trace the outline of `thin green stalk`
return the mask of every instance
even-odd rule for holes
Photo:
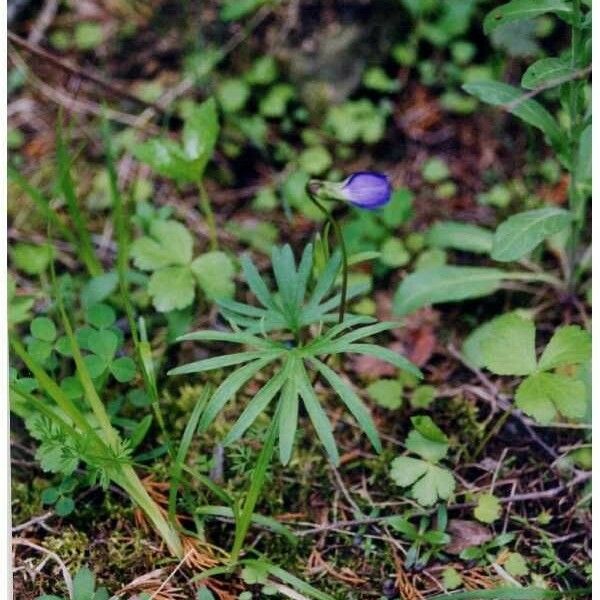
[[[505,272],[502,277],[503,279],[529,282],[539,281],[548,283],[557,288],[563,288],[564,284],[561,280],[554,276],[546,273],[536,272]]]
[[[59,174],[59,184],[69,212],[77,238],[77,243],[81,258],[91,276],[95,277],[102,274],[104,271],[100,262],[95,253],[89,232],[86,227],[84,218],[79,207],[72,178],[70,173],[71,163],[71,159],[63,137],[62,123],[60,119],[57,130],[57,144],[56,151]]]
[[[246,497],[239,519],[236,519],[236,528],[233,546],[230,556],[230,563],[236,563],[238,559],[243,546],[244,541],[252,520],[253,513],[263,487],[267,469],[273,455],[279,420],[279,405],[272,418],[265,440],[263,447],[257,460],[249,490]]]
[[[340,225],[331,214],[317,199],[307,187],[309,197],[325,216],[328,222],[334,230],[336,237],[341,249],[343,266],[342,275],[341,301],[340,303],[338,323],[342,323],[344,319],[347,300],[348,274],[348,264],[347,251]]]
[[[170,456],[174,458],[171,442],[160,407],[150,346],[145,336],[145,328],[141,327],[144,339],[140,341],[140,336],[136,322],[134,309],[130,297],[127,275],[129,250],[129,236],[127,228],[126,209],[122,196],[118,188],[117,176],[108,120],[104,118],[103,125],[103,133],[107,168],[109,176],[109,188],[111,193],[112,205],[117,242],[117,270],[121,300],[124,306],[136,352],[138,364],[141,370],[146,390],[150,397],[152,409],[168,449]]]
[[[204,185],[202,181],[198,183],[200,199],[200,205],[205,217],[209,231],[210,246],[211,250],[218,250],[218,242],[216,224],[214,215],[209,198]]]
[[[575,283],[575,271],[576,255],[583,223],[585,209],[578,188],[576,180],[579,159],[578,137],[580,133],[580,119],[577,107],[579,91],[581,83],[573,80],[569,85],[569,134],[570,156],[570,175],[568,193],[570,209],[574,216],[569,243],[569,272],[568,285],[571,290]],[[571,34],[571,52],[570,61],[573,71],[577,66],[577,56],[580,44],[581,0],[573,0],[572,6],[574,23]]]

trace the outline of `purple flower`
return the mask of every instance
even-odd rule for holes
[[[356,206],[370,210],[378,208],[388,203],[391,197],[392,191],[392,187],[388,178],[385,174],[377,172],[356,172],[341,183],[341,193],[348,201]]]
[[[385,174],[377,172],[358,172],[353,174],[340,183],[315,180],[311,180],[307,187],[310,194],[320,199],[327,200],[338,200],[346,202],[363,209],[374,210],[388,203],[391,197],[392,191],[391,183]]]

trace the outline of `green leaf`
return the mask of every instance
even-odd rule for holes
[[[150,414],[145,416],[142,420],[138,422],[134,429],[132,431],[129,440],[131,449],[134,449],[138,447],[144,439],[153,421],[153,415]]]
[[[501,506],[499,501],[492,493],[486,493],[479,496],[477,501],[477,505],[474,510],[474,516],[480,521],[484,523],[492,523],[500,517],[501,511]]]
[[[333,435],[332,426],[319,401],[303,366],[300,363],[300,373],[298,379],[298,390],[301,396],[312,423],[330,459],[335,466],[339,465],[339,455]]]
[[[433,157],[428,160],[423,166],[422,173],[424,180],[429,183],[439,183],[450,176],[450,172],[445,162],[439,158]]]
[[[392,461],[390,475],[396,484],[402,487],[412,486],[411,491],[412,496],[423,506],[432,506],[439,498],[446,499],[453,493],[455,486],[454,478],[450,471],[422,460],[402,456],[396,458]]]
[[[198,167],[203,167],[202,160],[192,161],[186,156],[182,148],[175,141],[168,139],[160,139],[156,138],[143,143],[135,145],[132,150],[135,157],[140,161],[147,164],[155,171],[159,174],[165,177],[171,178],[179,182],[193,182],[199,180],[198,173]]]
[[[545,86],[554,81],[566,79],[574,73],[575,69],[571,66],[570,62],[562,58],[550,57],[540,59],[528,67],[522,77],[521,84],[524,88],[532,90],[541,86]]]
[[[554,207],[546,207],[512,215],[497,228],[494,236],[491,257],[496,260],[504,262],[517,260],[528,254],[545,239],[559,232],[568,226],[572,220],[572,214],[568,211]]]
[[[36,245],[21,243],[17,243],[10,249],[10,254],[16,268],[30,275],[37,275],[45,271],[53,257],[54,253],[53,247],[49,244]]]
[[[226,21],[233,21],[241,18],[256,10],[260,6],[265,3],[266,0],[226,0],[221,8],[220,15],[221,20]]]
[[[515,313],[510,313],[493,320],[486,331],[486,335],[480,342],[479,347],[481,354],[481,364],[497,375],[527,375],[532,373],[536,370],[535,339],[535,326],[533,322]]]
[[[203,372],[222,368],[262,358],[266,358],[264,351],[248,351],[246,352],[227,354],[205,359],[182,365],[169,371],[168,374],[172,376],[193,373]],[[273,358],[277,357],[281,352],[276,351],[271,353]]]
[[[572,589],[567,592],[564,590],[553,590],[536,587],[521,588],[513,586],[498,588],[483,590],[479,590],[438,595],[428,598],[428,600],[564,600],[581,596],[589,596],[591,592],[591,588],[586,588]]]
[[[183,129],[182,140],[184,151],[187,157],[194,162],[194,168],[196,172],[196,181],[201,181],[207,162],[211,159],[218,136],[219,130],[219,124],[215,99],[210,98],[199,105],[194,105],[186,116]]]
[[[419,378],[422,378],[422,373],[418,368],[405,357],[392,350],[373,344],[358,344],[354,343],[345,346],[344,352],[361,354],[373,356],[391,364],[404,371],[406,371]]]
[[[492,246],[492,232],[484,228],[472,224],[450,221],[436,222],[428,231],[426,237],[427,244],[432,247],[441,248],[450,248],[484,254],[488,254],[491,250]]]
[[[176,309],[183,309],[192,303],[194,299],[195,285],[194,277],[190,268],[186,266],[169,266],[156,271],[152,275],[148,284],[148,293],[152,296],[153,304],[158,311],[163,312],[167,312]]]
[[[488,295],[493,293],[499,288],[504,276],[503,270],[479,267],[441,266],[422,270],[411,274],[403,280],[396,292],[393,305],[395,314],[402,316],[410,313],[421,307],[435,303],[456,301]]]
[[[278,356],[275,355],[259,359],[238,369],[229,375],[221,384],[214,393],[206,407],[202,415],[198,428],[200,432],[204,432],[229,400],[233,397],[242,386],[251,379],[254,375]],[[168,375],[175,374],[171,370]]]
[[[592,175],[592,126],[588,125],[581,134],[579,141],[579,148],[576,175],[577,182],[579,186],[590,186]],[[585,195],[589,194],[588,190]]]
[[[279,449],[280,461],[282,465],[287,465],[291,457],[298,418],[298,396],[297,373],[292,373],[291,377],[285,382],[281,396],[281,405],[279,417]]]
[[[217,90],[217,98],[224,112],[238,112],[243,108],[250,94],[249,86],[241,79],[235,78],[228,78],[219,83]]]
[[[372,399],[379,405],[385,408],[392,409],[399,409],[403,402],[402,394],[403,388],[402,383],[396,380],[381,379],[371,384],[367,387],[367,392]]]
[[[415,388],[411,396],[410,401],[411,406],[415,408],[427,408],[434,400],[437,394],[437,391],[435,387],[431,385],[420,385]]]
[[[489,12],[484,19],[484,32],[488,34],[499,26],[511,22],[531,19],[550,12],[561,14],[568,14],[572,12],[571,5],[563,0],[514,0],[498,7]]]
[[[173,265],[188,265],[192,259],[193,245],[193,239],[190,233],[184,225],[176,221],[169,220],[167,221],[153,221],[150,228],[150,236],[145,236],[134,241],[131,246],[130,253],[136,266],[141,269],[150,271]]]
[[[525,559],[520,553],[516,552],[510,552],[505,562],[504,567],[508,573],[514,577],[522,577],[526,576],[529,572]]]
[[[99,303],[91,305],[86,308],[86,321],[91,325],[99,329],[110,327],[116,320],[116,314],[112,307]]]
[[[235,290],[234,278],[235,272],[234,264],[226,253],[219,251],[212,251],[201,255],[192,262],[191,268],[199,284],[203,291],[209,299],[213,300],[233,297]]]
[[[50,319],[46,317],[37,317],[31,322],[30,327],[31,334],[36,338],[42,341],[49,342],[53,342],[56,337],[56,328],[54,322]]]
[[[541,130],[548,138],[556,150],[564,146],[565,140],[562,130],[552,115],[538,102],[531,98],[523,98],[524,94],[520,89],[507,84],[495,81],[481,81],[464,84],[463,89],[467,92],[474,95],[484,102],[497,106],[514,104],[510,111],[525,122]]]
[[[95,589],[95,575],[86,567],[82,567],[77,573],[73,579],[73,600],[92,600]]]
[[[590,333],[575,325],[559,327],[542,353],[539,363],[540,370],[549,370],[559,366],[585,363],[591,358],[592,346],[592,342]]]
[[[61,517],[65,517],[72,513],[75,508],[75,503],[72,498],[67,496],[63,496],[56,502],[55,507],[56,514]]]
[[[91,350],[106,363],[112,360],[119,346],[119,338],[112,330],[94,330],[89,332],[88,342]]]
[[[411,419],[415,428],[411,430],[405,443],[406,448],[412,452],[418,454],[424,459],[432,463],[437,462],[446,456],[448,448],[448,441],[445,435],[428,416],[418,416]]]
[[[88,371],[91,378],[96,379],[100,377],[106,370],[108,364],[106,360],[101,357],[93,354],[83,357],[83,361]]]
[[[323,146],[315,146],[305,150],[299,155],[298,160],[299,165],[302,170],[311,175],[319,175],[325,172],[332,165],[332,157],[328,150]]]
[[[120,357],[113,361],[109,367],[111,372],[117,381],[123,383],[131,381],[135,377],[136,371],[136,365],[134,360],[129,357]]]
[[[357,395],[342,379],[337,373],[331,369],[323,362],[313,359],[312,362],[342,400],[350,412],[368,437],[377,452],[382,452],[381,442],[375,425],[368,409]]]
[[[548,424],[554,419],[557,411],[568,418],[579,420],[585,418],[586,408],[586,391],[584,383],[580,380],[552,373],[542,372],[527,377],[518,387],[515,396],[516,406],[528,415],[534,417],[540,424]]]
[[[381,254],[380,259],[383,264],[389,267],[400,267],[406,265],[410,260],[410,256],[403,242],[400,238],[393,237],[389,237],[383,244],[381,247]]]
[[[223,441],[223,445],[227,446],[238,440],[253,423],[261,412],[265,410],[275,395],[278,394],[282,387],[293,370],[293,367],[296,362],[294,358],[289,358],[280,369],[254,396],[250,401],[236,422],[230,430]]]
[[[443,583],[444,588],[448,590],[452,590],[458,588],[462,583],[462,577],[455,568],[451,567],[446,567],[442,573]]]

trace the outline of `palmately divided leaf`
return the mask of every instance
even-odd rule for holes
[[[420,477],[426,473],[428,469],[428,463],[422,460],[404,456],[401,456],[394,459],[391,464],[390,476],[396,484],[402,487],[407,487],[413,484]]]
[[[580,380],[552,373],[542,372],[527,377],[519,386],[516,392],[515,399],[517,407],[537,420],[540,424],[548,424],[555,418],[557,410],[566,417],[579,420],[585,418],[586,408],[586,392],[584,383]]]
[[[203,291],[210,300],[215,300],[223,298],[230,298],[234,295],[235,289],[234,279],[235,271],[234,264],[226,253],[219,251],[211,251],[198,256],[191,264],[191,269]]]
[[[415,429],[410,431],[405,443],[407,449],[419,455],[424,459],[433,463],[437,462],[446,456],[448,448],[448,442],[442,442],[426,437],[421,433]]]
[[[448,499],[454,491],[455,485],[454,477],[447,469],[432,465],[428,465],[428,469],[424,476],[417,481],[410,490],[416,501],[423,506],[431,506],[439,499]]]
[[[281,395],[281,404],[279,416],[279,449],[280,461],[282,465],[287,465],[291,457],[298,418],[298,408],[299,404],[298,391],[297,374],[294,370],[284,385]]]
[[[527,375],[534,372],[536,368],[535,341],[535,326],[533,322],[515,313],[510,313],[501,316],[491,322],[484,338],[480,341],[481,361],[484,366],[494,373],[500,375]]]
[[[558,328],[546,347],[539,361],[539,368],[542,370],[549,370],[559,366],[568,365],[581,364],[586,362],[591,358],[592,352],[592,341],[590,333],[575,325],[571,325]]]
[[[182,309],[190,305],[193,301],[195,293],[195,284],[193,274],[188,266],[169,266],[153,272],[148,285],[148,291],[152,298],[153,304],[158,311],[163,312],[167,312],[177,309]]]

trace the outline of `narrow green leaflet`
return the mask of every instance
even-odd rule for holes
[[[496,106],[512,104],[511,112],[527,123],[541,130],[548,138],[556,150],[562,148],[565,142],[563,133],[554,117],[538,102],[531,98],[524,98],[524,93],[519,89],[508,84],[495,81],[481,81],[464,84],[462,89],[483,101]]]
[[[530,376],[523,381],[518,388],[515,397],[517,407],[537,420],[540,424],[548,424],[555,418],[557,411],[568,418],[577,419],[583,419],[586,411],[586,392],[584,383],[580,380],[553,373],[541,372]]]
[[[531,19],[550,12],[556,13],[560,15],[564,14],[568,14],[572,12],[571,5],[564,0],[513,0],[496,8],[487,14],[484,20],[484,32],[488,34],[499,26],[512,22]]]
[[[534,372],[536,368],[535,341],[535,326],[532,321],[512,312],[498,318],[493,321],[484,339],[480,342],[481,360],[484,366],[494,373],[500,375],[527,375]]]
[[[542,86],[557,85],[569,78],[575,71],[568,60],[562,58],[552,57],[540,59],[528,67],[521,80],[521,85],[525,88],[531,90]]]
[[[467,223],[448,221],[442,221],[434,224],[427,233],[426,238],[427,244],[432,247],[441,248],[450,248],[484,254],[488,254],[491,250],[492,246],[492,232],[482,227]]]
[[[407,276],[400,285],[394,297],[393,306],[395,314],[402,316],[410,313],[424,306],[444,302],[451,302],[488,295],[498,290],[505,275],[503,270],[481,267],[441,266],[415,272]]]
[[[280,461],[282,465],[287,465],[291,457],[298,419],[298,409],[299,405],[297,375],[294,371],[290,378],[285,382],[281,396],[281,406],[279,416],[279,449]]]
[[[569,211],[555,207],[546,207],[516,214],[510,217],[498,227],[494,236],[491,255],[493,259],[504,262],[517,260],[525,256],[541,243],[545,239],[559,232],[568,226],[572,220],[572,215]]]
[[[189,159],[194,161],[194,167],[198,170],[195,174],[195,180],[201,180],[207,163],[212,156],[219,132],[219,122],[214,98],[210,98],[201,104],[193,106],[186,116],[183,130],[182,139],[183,147],[185,154]]]

